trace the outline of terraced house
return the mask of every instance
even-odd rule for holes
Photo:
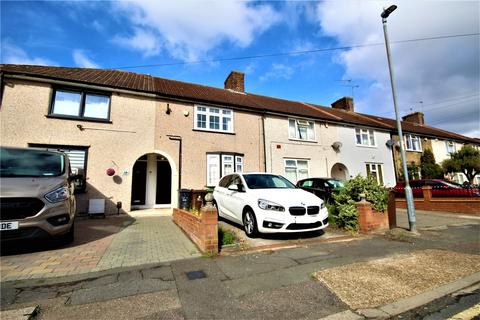
[[[420,112],[414,112],[403,117],[402,126],[404,133],[406,156],[407,164],[415,164],[418,168],[418,176],[421,178],[420,166],[421,162],[421,156],[426,149],[430,149],[434,154],[436,162],[440,164],[444,160],[450,157],[450,153],[458,151],[465,145],[479,146],[478,139],[468,137],[458,134],[433,127],[425,124],[424,118],[424,114]],[[399,138],[395,126],[395,121],[391,119],[369,116],[383,122],[392,128],[392,141],[395,142],[393,150],[397,179],[402,177],[401,160],[400,149],[398,144]],[[456,173],[450,178],[459,183],[467,181],[466,176],[462,173]],[[480,175],[476,177],[478,183],[480,183]]]
[[[358,174],[371,174],[381,183],[390,186],[395,184],[395,150],[391,142],[394,131],[393,120],[355,113],[351,98],[343,98],[328,107],[258,95],[245,92],[243,72],[232,71],[226,80],[224,88],[215,88],[134,73],[114,70],[16,65],[0,65],[1,81],[0,133],[2,146],[32,147],[63,150],[69,155],[73,168],[85,171],[85,179],[78,182],[78,212],[87,212],[89,199],[105,199],[107,212],[117,212],[116,204],[120,201],[125,212],[137,208],[176,207],[178,203],[178,190],[183,188],[202,189],[215,186],[222,175],[237,171],[266,171],[284,175],[293,182],[308,176],[330,176],[346,179]],[[469,138],[422,125],[412,125],[406,127],[407,132],[423,137],[452,139],[465,144]]]

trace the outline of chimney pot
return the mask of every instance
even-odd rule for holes
[[[354,102],[352,97],[349,97],[345,96],[332,103],[331,106],[336,109],[341,109],[347,111],[354,111]]]
[[[226,79],[224,83],[224,88],[239,92],[243,92],[245,91],[244,84],[244,73],[242,72],[232,70]]]
[[[414,112],[412,113],[402,117],[402,120],[408,122],[417,124],[422,125],[424,125],[424,114],[421,112]]]

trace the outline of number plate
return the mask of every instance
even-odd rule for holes
[[[0,229],[1,231],[6,230],[14,230],[18,229],[18,225],[19,225],[18,221],[13,221],[15,222],[0,222]]]

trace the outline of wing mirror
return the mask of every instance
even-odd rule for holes
[[[74,181],[76,180],[83,179],[84,177],[84,169],[76,168],[74,173],[69,177],[70,181]]]
[[[232,191],[236,191],[238,192],[239,190],[238,185],[233,184],[234,185],[230,185],[228,188],[228,190]]]

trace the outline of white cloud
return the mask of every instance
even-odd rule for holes
[[[97,20],[93,20],[89,25],[99,33],[105,33],[106,29],[104,25],[100,22]]]
[[[400,108],[405,115],[413,105],[415,111],[420,111],[420,100],[432,105],[424,110],[427,123],[450,130],[466,134],[478,132],[480,113],[480,61],[480,37],[471,37],[424,41],[399,44],[392,44],[392,56]],[[390,41],[428,37],[433,36],[472,33],[478,33],[480,28],[479,16],[480,2],[418,1],[402,1],[388,19],[388,28]],[[360,44],[384,41],[380,12],[391,3],[380,1],[326,1],[318,4],[317,11],[318,22],[324,35],[336,38],[340,45]],[[356,92],[359,97],[356,102],[356,109],[362,112],[393,115],[391,91],[386,54],[384,45],[354,49],[340,53],[333,60],[345,67],[344,79],[363,80],[364,84]],[[477,97],[466,101],[452,100],[450,107],[431,103],[470,94]]]
[[[160,41],[160,37],[153,32],[144,30],[140,28],[136,28],[133,35],[129,37],[125,37],[117,36],[113,39],[114,42],[125,47],[133,49],[142,52],[146,56],[153,56],[159,54],[161,48]]]
[[[76,65],[80,67],[87,68],[99,68],[99,65],[94,62],[89,58],[85,55],[84,51],[79,49],[77,49],[73,51],[73,59]]]
[[[124,44],[132,43],[131,47],[147,54],[156,54],[159,48],[159,43],[162,43],[166,52],[174,57],[188,61],[199,59],[224,42],[228,42],[239,47],[246,47],[252,43],[255,37],[263,32],[278,21],[278,15],[270,5],[260,4],[253,4],[247,1],[168,1],[137,0],[116,2],[112,3],[119,12],[127,16],[136,28],[134,34],[125,40]],[[151,40],[148,46],[143,46],[136,41],[142,32],[156,38],[155,46]]]
[[[10,42],[6,40],[1,42],[1,49],[2,53],[1,58],[2,63],[9,64],[15,64],[38,65],[48,65],[52,66],[57,64],[56,63],[48,59],[37,57],[31,57],[26,51],[19,47],[10,43]]]
[[[290,79],[294,72],[294,70],[292,67],[282,64],[277,63],[273,63],[272,66],[269,71],[268,71],[263,75],[259,77],[260,81],[265,81],[271,79],[283,79],[287,80]]]

